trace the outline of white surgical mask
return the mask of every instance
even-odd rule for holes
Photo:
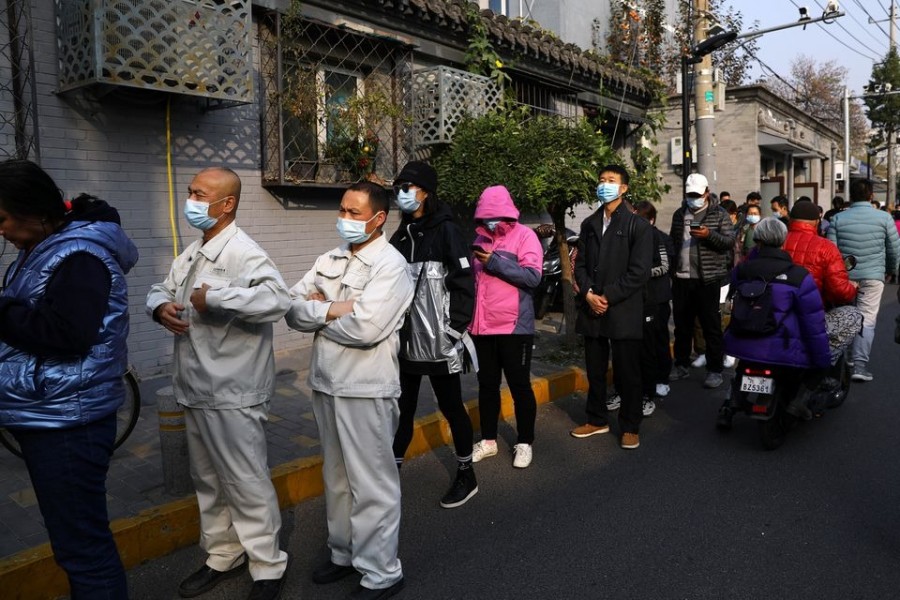
[[[420,208],[421,204],[416,198],[417,190],[414,188],[409,188],[406,192],[399,190],[396,195],[398,207],[405,213],[414,213]]]
[[[760,220],[761,219],[760,215],[747,215],[746,218],[747,222],[751,224],[757,224]]]
[[[228,197],[209,203],[193,200],[189,198],[185,201],[184,210],[184,214],[190,225],[203,231],[209,230],[218,222],[218,218],[209,217],[208,211],[209,207],[226,199]]]
[[[705,198],[701,196],[702,197],[696,198],[686,198],[686,202],[690,208],[695,210],[703,208],[706,202]]]
[[[347,242],[353,244],[360,244],[366,242],[371,236],[374,231],[368,233],[365,231],[366,225],[378,216],[379,212],[367,221],[361,221],[352,219],[338,218],[336,226],[337,231],[340,237]]]

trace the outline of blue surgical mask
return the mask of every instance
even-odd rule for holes
[[[761,219],[760,215],[747,215],[746,217],[746,221],[751,224],[757,224],[760,220]]]
[[[599,183],[596,190],[597,197],[601,203],[605,204],[613,201],[620,196],[620,185],[615,183],[607,183]]]
[[[371,236],[374,231],[368,233],[365,231],[366,225],[378,216],[379,212],[367,221],[362,221],[350,219],[338,218],[336,228],[339,235],[343,240],[351,244],[360,244],[366,242]]]
[[[228,197],[209,203],[193,200],[189,198],[185,201],[184,210],[184,214],[190,225],[203,231],[209,230],[218,222],[218,218],[211,217],[208,213],[209,207],[226,199]]]
[[[501,221],[500,219],[493,219],[491,220],[485,220],[484,223],[485,227],[491,232],[493,233],[498,225]]]
[[[685,199],[690,208],[695,210],[703,208],[706,203],[705,197],[701,197],[697,198],[693,198],[689,197]]]
[[[404,192],[402,189],[396,194],[398,208],[405,213],[414,213],[420,208],[421,204],[416,197],[417,191],[415,188],[411,188]]]

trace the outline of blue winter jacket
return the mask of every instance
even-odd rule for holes
[[[108,307],[95,343],[85,356],[60,356],[38,357],[0,342],[0,426],[39,429],[72,427],[93,422],[117,410],[123,401],[125,392],[122,377],[127,367],[127,338],[129,330],[128,293],[125,274],[137,261],[137,249],[117,223],[102,221],[95,222],[73,221],[35,246],[30,253],[21,252],[8,271],[2,296],[22,300],[33,306],[41,299],[49,281],[63,260],[75,253],[86,252],[100,259],[109,270],[111,281]]]
[[[857,259],[857,265],[848,273],[850,280],[884,280],[886,274],[896,274],[900,257],[900,242],[895,223],[888,213],[874,208],[868,201],[858,201],[851,204],[849,208],[833,216],[826,237],[836,244],[842,255],[854,255]]]
[[[823,302],[815,282],[806,270],[793,264],[789,254],[779,249],[761,246],[755,256],[733,268],[731,278],[731,289],[735,290],[742,281],[763,279],[771,282],[773,310],[776,322],[779,326],[775,333],[766,337],[740,337],[730,328],[726,329],[724,336],[724,350],[726,354],[745,360],[785,366],[827,368],[831,363]]]

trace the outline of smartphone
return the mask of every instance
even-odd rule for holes
[[[487,253],[488,251],[486,248],[478,244],[472,244],[471,246],[471,250],[483,253]]]
[[[694,230],[698,230],[702,228],[704,226],[701,224],[695,223],[691,223],[690,225],[690,229]]]

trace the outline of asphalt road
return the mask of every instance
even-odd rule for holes
[[[894,285],[887,288],[870,365],[875,381],[854,385],[845,405],[794,430],[783,447],[770,453],[761,449],[755,423],[736,418],[733,432],[722,435],[714,429],[714,417],[724,392],[703,390],[701,371],[695,369],[691,379],[674,384],[672,394],[642,426],[639,450],[622,451],[611,434],[580,440],[569,437],[568,430],[581,421],[583,397],[573,396],[539,409],[534,463],[526,471],[511,468],[512,427],[501,426],[501,454],[476,466],[481,491],[464,507],[446,511],[437,504],[455,466],[448,447],[407,463],[401,473],[404,493],[400,551],[408,587],[396,598],[429,600],[508,599],[884,599],[900,597],[900,470],[898,449],[900,346],[893,344],[893,323],[898,311]],[[357,582],[349,580],[326,586],[315,585],[309,579],[312,568],[326,557],[324,503],[318,498],[284,512],[283,546],[293,555],[283,598],[310,600],[345,598]],[[178,582],[201,564],[205,555],[192,547],[132,570],[129,575],[134,600],[174,598]],[[249,576],[227,582],[202,599],[244,599],[250,586]]]

